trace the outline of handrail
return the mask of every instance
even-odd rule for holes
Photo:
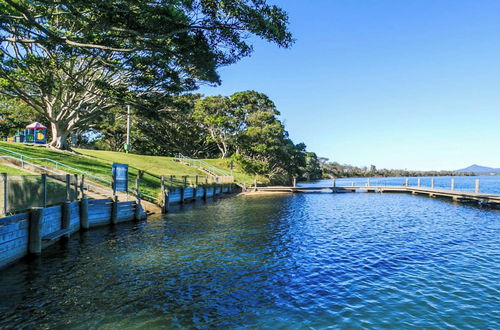
[[[25,163],[38,169],[42,171],[50,173],[54,175],[60,175],[60,174],[48,168],[27,161],[19,158],[8,156],[0,156],[0,159],[9,159],[18,161],[22,163]],[[92,187],[96,190],[102,191],[103,192],[107,193],[109,192],[105,189],[101,187],[86,182],[85,184],[87,187]],[[88,188],[86,189],[89,190]]]
[[[27,156],[17,152],[1,147],[0,146],[0,151],[8,152],[15,155],[19,156],[21,161],[26,161],[23,159],[36,160],[41,160],[45,161],[50,162],[56,165],[56,170],[60,168],[58,167],[63,167],[68,169],[72,171],[78,172],[83,175],[84,175],[89,178],[93,178],[100,181],[110,185],[112,184],[111,180],[108,180],[98,176],[92,174],[73,167],[57,161],[47,158],[38,158]]]
[[[223,170],[212,165],[202,160],[198,159],[193,159],[185,156],[179,153],[174,157],[174,161],[175,160],[183,161],[194,166],[198,165],[197,166],[202,168],[209,172],[214,176],[217,176],[230,177],[231,175]]]

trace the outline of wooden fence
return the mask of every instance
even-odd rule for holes
[[[218,195],[232,193],[236,185],[232,184],[212,184],[198,185],[194,187],[183,187],[174,189],[166,185],[165,177],[162,177],[161,184],[161,205],[162,213],[168,213],[170,204],[184,203],[200,199],[205,200],[210,197],[213,197]]]
[[[92,227],[117,224],[121,222],[145,219],[147,215],[137,201],[119,202],[117,198],[113,199],[89,199],[85,197],[78,201],[67,201],[58,205],[47,207],[33,207],[29,211],[5,217],[0,218],[0,269],[29,254],[39,255],[44,248],[61,239],[67,239],[72,234],[81,230],[86,230]],[[234,187],[232,184],[211,184],[194,187],[170,188],[162,185],[162,212],[168,212],[170,205],[190,202],[232,192]]]
[[[95,200],[85,198],[79,201],[67,202],[60,205],[45,208],[39,207],[32,208],[30,211],[6,217],[0,218],[0,268],[14,262],[28,254],[40,254],[43,249],[58,240],[68,238],[73,233],[93,227],[133,220],[146,219],[146,214],[136,201],[120,202],[111,199]]]

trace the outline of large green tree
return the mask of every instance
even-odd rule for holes
[[[203,99],[196,103],[193,117],[208,134],[207,138],[209,142],[212,142],[216,144],[220,152],[222,158],[226,158],[229,155],[234,144],[237,133],[238,122],[230,102],[229,98],[222,96],[211,96]]]
[[[91,93],[100,97],[104,90],[111,93],[112,102],[94,99],[89,102],[82,98],[81,109],[85,108],[86,104],[99,103],[99,111],[79,111],[79,121],[86,124],[99,116],[98,112],[111,108],[121,96],[109,88],[114,86],[110,83],[115,77],[125,78],[129,93],[133,92],[135,97],[124,100],[135,104],[138,110],[142,109],[142,99],[157,95],[178,93],[196,88],[200,81],[218,84],[221,80],[216,70],[221,66],[230,64],[251,53],[252,47],[247,36],[252,34],[285,47],[289,47],[293,40],[287,29],[288,19],[284,11],[261,0],[160,0],[156,1],[126,0],[93,1],[89,0],[4,0],[0,5],[0,71],[7,87],[0,89],[15,97],[21,97],[34,108],[47,107],[47,101],[42,104],[36,100],[43,93],[37,92],[33,98],[32,90],[48,84],[52,89],[52,96],[60,94],[63,100],[73,90],[90,89],[81,80],[81,70],[75,69],[71,62],[83,60],[101,67],[85,71],[85,78],[91,77],[95,74],[110,74],[110,77],[100,77],[91,87]],[[71,126],[72,119],[66,119],[62,124],[57,115],[51,117],[49,109],[43,109],[46,117],[51,120],[55,147],[66,148],[66,137],[76,126]],[[45,74],[39,73],[34,78],[26,79],[37,66],[45,66],[57,74],[64,75],[64,88],[59,88],[62,84]]]

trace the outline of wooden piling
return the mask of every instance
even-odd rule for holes
[[[195,179],[195,186],[193,188],[193,199],[195,202],[197,198],[198,182],[198,177],[196,174]]]
[[[186,188],[182,187],[180,189],[180,202],[182,205],[185,201],[184,196],[185,189]]]
[[[78,176],[76,173],[74,176],[74,186],[75,196],[72,197],[74,197],[73,200],[77,200],[79,197],[78,180]]]
[[[89,228],[89,224],[88,205],[88,199],[85,197],[83,197],[80,202],[80,227],[84,230],[88,230]]]
[[[167,187],[164,192],[163,199],[164,197],[164,203],[162,212],[167,213],[169,212],[170,198],[170,189]]]
[[[85,177],[83,174],[81,177],[80,188],[81,194],[81,198],[84,199],[85,197],[85,192],[84,188],[85,182]]]
[[[71,202],[67,201],[62,204],[61,211],[61,229],[66,230],[70,228],[71,212]],[[69,238],[69,233],[63,236],[65,238]]]
[[[421,187],[421,178],[418,178],[417,181],[417,187]]]
[[[40,207],[31,208],[29,224],[29,243],[28,247],[29,253],[37,255],[41,254],[42,244],[42,220],[44,209]]]
[[[8,207],[8,177],[7,173],[2,173],[3,185],[4,198],[3,203],[3,212],[4,216],[7,216],[9,210]]]
[[[453,179],[451,179],[451,191],[454,191],[455,189],[455,180]]]
[[[42,207],[46,208],[48,204],[47,187],[47,174],[41,174],[41,178],[42,196]]]
[[[112,205],[111,216],[111,224],[115,224],[118,223],[118,196],[115,195],[113,199]]]
[[[136,200],[136,205],[135,209],[134,218],[136,221],[143,220],[143,215],[144,213],[142,207],[140,195],[137,195]]]
[[[408,187],[409,185],[409,179],[407,178],[405,178],[405,186]]]
[[[203,187],[203,196],[202,198],[205,202],[207,199],[207,185],[206,183]]]
[[[161,187],[162,205],[161,212],[164,214],[168,212],[169,210],[169,190],[165,183],[165,179],[164,176],[161,176]]]
[[[475,181],[475,193],[479,193],[480,191],[480,181],[481,180],[477,179]]]
[[[66,201],[69,201],[71,198],[71,176],[72,175],[68,174],[66,176]]]
[[[435,180],[433,177],[431,180],[431,188],[434,189],[435,185]]]

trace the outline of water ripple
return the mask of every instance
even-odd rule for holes
[[[47,249],[40,260],[20,263],[0,273],[0,327],[49,328],[166,328],[179,327],[210,328],[214,327],[312,329],[335,328],[500,328],[500,283],[500,212],[455,204],[421,197],[396,194],[318,194],[240,198],[187,207],[186,211],[152,219],[146,223],[121,225],[114,228],[102,228],[73,237],[67,245],[57,245]]]

